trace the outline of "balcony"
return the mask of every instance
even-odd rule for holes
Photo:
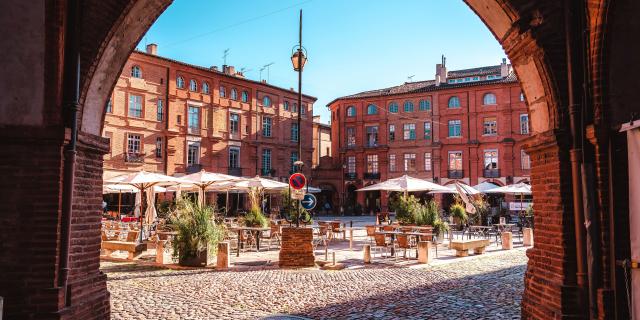
[[[143,163],[144,161],[144,154],[142,153],[137,153],[129,152],[125,154],[125,162],[132,163]]]
[[[228,168],[228,173],[229,175],[241,177],[242,175],[242,168],[238,167],[232,167]]]
[[[365,147],[368,148],[375,148],[379,146],[377,142],[369,142],[365,144]]]
[[[190,164],[192,165],[188,165],[186,169],[186,173],[189,174],[200,172],[202,169],[202,165],[200,164]]]
[[[353,172],[354,173],[345,173],[344,177],[345,177],[346,180],[356,180],[357,178],[357,173]]]
[[[483,172],[483,176],[486,178],[499,178],[500,176],[500,169],[484,169]]]
[[[462,179],[464,176],[464,174],[463,170],[448,170],[448,178],[451,179]]]
[[[364,173],[364,179],[375,180],[379,180],[380,178],[380,173]]]

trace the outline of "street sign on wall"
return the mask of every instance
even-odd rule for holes
[[[301,200],[304,198],[305,194],[304,190],[302,189],[297,189],[299,190],[293,189],[291,189],[291,199],[297,200]]]

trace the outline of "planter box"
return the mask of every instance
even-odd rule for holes
[[[196,267],[204,267],[212,263],[213,263],[215,256],[211,252],[208,247],[207,250],[204,250],[198,253],[197,257],[186,258],[188,259],[179,258],[179,265],[183,266]]]
[[[312,242],[313,240],[313,228],[282,227],[282,243],[279,255],[279,267],[311,267],[315,266],[315,259]]]

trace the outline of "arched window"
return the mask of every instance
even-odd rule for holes
[[[131,68],[131,77],[138,78],[142,78],[142,74],[141,69],[139,66],[135,65]]]
[[[426,99],[422,99],[424,100],[420,100],[419,105],[419,110],[422,111],[426,111],[431,110],[431,104],[430,100]]]
[[[347,109],[346,114],[347,112],[347,117],[352,117],[356,116],[356,110],[354,106],[351,106],[347,107]]]
[[[377,106],[373,104],[369,104],[367,107],[367,113],[368,115],[372,115],[377,114],[378,110]]]
[[[460,101],[458,97],[457,96],[453,96],[449,98],[448,103],[448,107],[451,108],[459,108],[460,106]]]
[[[192,80],[194,79],[190,80],[190,84],[189,87],[190,91],[197,92],[198,86],[196,80]]]
[[[270,107],[271,105],[271,100],[269,96],[264,96],[263,98],[262,105],[266,107]]]
[[[202,85],[202,92],[206,94],[209,94],[210,92],[210,88],[208,83],[207,82],[203,82]]]
[[[495,94],[491,93],[486,93],[483,98],[483,105],[493,105],[497,104]]]
[[[220,86],[219,89],[219,93],[220,97],[225,98],[226,96],[226,90],[224,86]]]
[[[249,95],[247,91],[242,91],[241,96],[242,103],[243,102],[247,103],[249,99]]]
[[[414,104],[410,101],[406,101],[404,104],[404,112],[413,112],[414,110]]]
[[[234,88],[232,88],[231,93],[231,99],[233,100],[237,100],[238,98],[237,94],[237,90]]]
[[[176,84],[177,88],[183,89],[185,85],[184,80],[182,77],[178,76],[176,80]]]
[[[397,113],[398,111],[398,104],[394,102],[391,102],[389,105],[389,112],[393,113]]]

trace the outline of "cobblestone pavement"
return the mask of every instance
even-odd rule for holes
[[[129,263],[102,262],[102,268],[108,276],[108,287],[111,293],[112,319],[285,319],[287,315],[317,319],[515,319],[520,317],[520,305],[526,261],[525,248],[520,248],[462,260],[453,259],[448,263],[419,267],[401,267],[384,264],[375,264],[338,271],[323,271],[315,269],[285,270],[273,267],[251,268],[231,271],[199,270],[178,271],[139,266]]]

